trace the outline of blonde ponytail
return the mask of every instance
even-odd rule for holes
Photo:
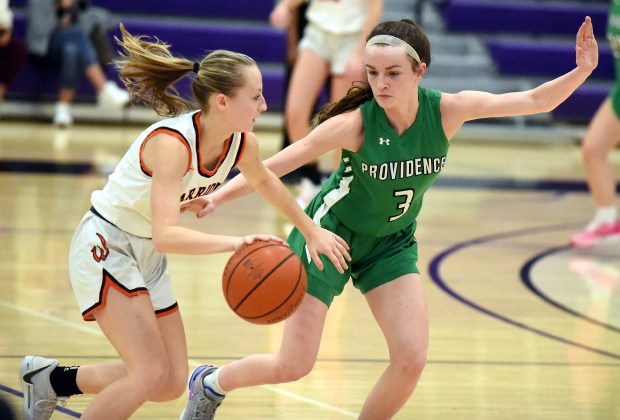
[[[190,110],[195,106],[179,95],[174,83],[192,71],[196,73],[191,88],[198,106],[204,111],[208,111],[208,99],[212,94],[221,93],[231,97],[245,84],[244,69],[248,66],[256,66],[255,61],[246,55],[224,50],[217,50],[210,53],[196,65],[187,59],[174,57],[169,50],[170,46],[156,38],[152,41],[148,41],[142,36],[131,35],[121,23],[122,40],[116,38],[116,42],[123,48],[122,59],[116,62],[121,79],[131,95],[147,103],[161,116],[175,116]]]

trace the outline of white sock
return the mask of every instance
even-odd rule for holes
[[[600,226],[604,224],[611,224],[616,220],[617,216],[617,209],[615,205],[614,206],[602,207],[598,207],[593,218],[585,230],[594,230]]]
[[[222,395],[226,395],[228,393],[222,389],[219,383],[219,378],[220,368],[218,368],[214,371],[208,375],[203,378],[203,385],[210,388],[217,393]]]

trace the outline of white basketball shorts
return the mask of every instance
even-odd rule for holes
[[[299,44],[300,49],[308,48],[323,58],[330,63],[330,73],[334,75],[344,74],[346,70],[346,65],[358,46],[361,35],[360,33],[344,34],[332,34],[309,22],[305,27],[303,36]]]
[[[138,237],[125,232],[108,222],[88,211],[82,219],[75,232],[70,246],[69,269],[72,286],[84,320],[94,322],[94,313],[105,306],[107,293],[111,287],[128,296],[136,296],[142,294],[149,294],[157,318],[165,316],[178,310],[178,306],[172,290],[171,280],[167,272],[167,260],[165,255],[154,250],[151,239]]]

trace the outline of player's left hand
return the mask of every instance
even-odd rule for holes
[[[590,17],[586,16],[585,20],[580,27],[576,37],[576,65],[581,69],[590,73],[597,67],[599,55],[597,42],[594,36],[592,22]]]

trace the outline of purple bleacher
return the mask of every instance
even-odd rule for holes
[[[565,1],[551,2],[543,2],[535,0],[522,0],[518,1],[508,0],[449,0],[442,8],[442,16],[448,30],[459,32],[492,33],[523,33],[535,35],[574,35],[586,16],[590,16],[594,26],[595,34],[598,38],[605,36],[608,8],[607,2],[595,2],[588,4]]]
[[[177,0],[173,1],[161,0],[93,0],[92,5],[105,8],[119,15],[126,14],[133,14],[145,16],[157,15],[175,17],[181,16],[207,18],[220,18],[268,21],[269,14],[274,5],[274,0],[226,0],[222,1],[210,0]],[[25,8],[28,0],[11,0],[11,8]]]
[[[562,121],[583,124],[587,124],[592,118],[599,106],[610,93],[610,88],[606,86],[589,85],[587,83],[583,85],[564,102],[557,107],[552,113],[553,119],[557,121]]]
[[[284,63],[286,56],[286,35],[283,30],[265,26],[234,24],[174,21],[163,21],[155,19],[141,18],[125,18],[121,20],[128,31],[134,34],[154,36],[171,45],[171,52],[192,59],[204,56],[206,52],[216,49],[226,49],[243,53],[248,55],[260,62],[267,62]],[[15,33],[20,36],[25,36],[26,26],[26,17],[17,11],[14,22]],[[109,36],[120,36],[120,31],[116,28]]]
[[[134,34],[142,34],[157,37],[163,41],[170,44],[173,54],[191,59],[199,59],[213,49],[227,49],[247,54],[256,60],[263,73],[264,94],[270,109],[277,110],[283,107],[285,87],[285,70],[283,64],[286,58],[286,36],[284,31],[265,25],[244,25],[236,23],[201,22],[195,21],[149,19],[145,18],[127,17],[121,19],[127,30]],[[55,100],[57,87],[57,79],[54,70],[36,68],[30,61],[26,63],[11,86],[7,95],[13,98],[35,100]],[[86,80],[82,79],[76,93],[77,100],[94,101],[95,95],[93,89]],[[15,34],[24,37],[26,26],[26,16],[18,10],[15,14]],[[188,97],[191,93],[187,82],[181,81],[178,88],[180,93]],[[110,78],[117,78],[114,69],[110,67],[106,70]],[[110,36],[120,36],[120,30],[111,31]],[[263,69],[265,63],[281,64]]]
[[[208,23],[169,21],[161,21],[153,19],[145,19],[127,18],[122,20],[125,27],[130,33],[154,36],[171,45],[171,51],[175,54],[190,58],[202,58],[206,52],[216,49],[225,49],[240,52],[248,55],[260,62],[270,62],[283,63],[286,58],[286,37],[284,31],[267,26],[251,26],[236,24]],[[113,34],[120,37],[120,32],[118,28]]]
[[[558,76],[567,72],[575,67],[575,42],[545,42],[533,40],[521,40],[495,39],[486,42],[488,50],[500,74],[526,76]],[[609,46],[599,46],[599,64],[590,78],[614,80],[614,73],[613,55]]]
[[[92,3],[97,6],[104,7],[117,14],[128,13],[146,15],[183,16],[217,18],[229,18],[268,21],[269,14],[274,5],[273,0],[226,0],[222,1],[212,0],[179,0],[171,1],[135,0],[131,1],[123,0],[99,0]]]
[[[11,85],[8,94],[10,98],[21,100],[33,100],[56,101],[58,90],[57,75],[55,71],[37,67],[27,61],[20,71],[19,75]],[[262,70],[264,95],[270,110],[282,109],[285,92],[285,86],[283,82],[283,76],[281,71],[269,69]],[[94,90],[85,78],[82,78],[76,90],[76,101],[92,102],[96,99]],[[191,74],[174,84],[181,96],[191,100],[192,96],[190,87]],[[111,66],[106,68],[106,72],[109,78],[119,83],[115,69]]]
[[[574,37],[585,16],[591,16],[596,37],[600,40],[605,40],[609,3],[601,0],[575,2],[566,0],[541,2],[537,0],[449,0],[443,4],[441,13],[447,29],[456,32],[470,32],[482,34],[514,34],[536,36],[551,36],[566,37],[567,41],[548,41],[534,38],[524,39],[493,38],[486,41],[486,45],[499,73],[503,75],[531,77],[557,77],[575,68],[575,50]],[[581,123],[588,123],[601,103],[609,93],[609,86],[585,83],[562,104],[552,112],[554,120]],[[612,50],[602,42],[599,42],[599,64],[589,80],[610,81],[615,80]]]

